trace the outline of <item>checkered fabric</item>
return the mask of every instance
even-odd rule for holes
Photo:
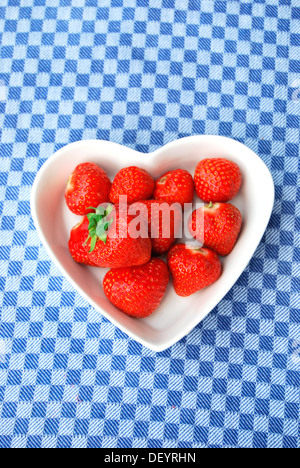
[[[0,269],[0,447],[300,447],[299,404],[300,368],[300,204],[299,126],[300,106],[300,0],[0,0],[0,212],[1,216]],[[71,142],[83,139],[104,139],[120,143],[144,152],[153,151],[166,143],[184,136],[204,133],[228,136],[244,143],[258,153],[271,170],[276,186],[276,203],[267,231],[250,264],[232,289],[216,308],[186,337],[165,352],[154,353],[129,338],[87,304],[62,276],[49,259],[38,238],[30,214],[30,191],[37,171],[55,150]]]

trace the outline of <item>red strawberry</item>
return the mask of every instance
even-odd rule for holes
[[[149,236],[150,236],[152,244],[152,253],[155,255],[161,255],[169,251],[175,241],[175,237],[178,232],[181,222],[181,210],[176,207],[173,210],[168,203],[160,200],[149,200],[145,201],[140,201],[130,206],[129,212],[132,214],[136,213],[144,218],[148,223]]]
[[[231,253],[235,245],[241,228],[242,218],[240,211],[234,206],[228,203],[210,203],[209,205],[205,205],[201,208],[193,212],[189,221],[189,229],[192,236],[205,246],[212,249],[220,255],[225,256]]]
[[[90,207],[96,206],[109,201],[109,195],[111,186],[111,182],[104,170],[100,167],[93,163],[84,163],[78,165],[72,173],[69,178],[65,194],[66,203],[72,212],[78,215],[84,215],[91,212]]]
[[[161,259],[151,259],[150,262],[142,266],[128,268],[112,269],[105,275],[103,283],[104,292],[108,299],[118,308],[128,315],[138,318],[143,318],[148,316],[154,312],[159,306],[165,294],[170,275],[167,265]]]
[[[77,225],[72,228],[69,243],[69,250],[74,260],[79,263],[92,266],[98,266],[90,259],[88,247],[84,245],[88,236],[88,231],[89,221],[87,217],[84,217]]]
[[[172,248],[168,254],[168,264],[172,274],[174,287],[177,295],[184,297],[189,296],[202,289],[210,285],[219,279],[222,270],[221,263],[216,253],[206,248],[196,248],[182,244],[177,244]]]
[[[130,223],[136,218],[127,214],[123,213],[118,206],[114,207],[108,204],[106,208],[100,206],[92,213],[88,214],[80,226],[80,227],[86,234],[80,233],[80,237],[74,239],[74,235],[70,237],[69,245],[69,249],[74,259],[82,263],[87,263],[86,256],[87,256],[89,264],[100,267],[109,268],[116,268],[146,264],[151,259],[151,242],[149,237],[143,237],[133,238],[130,233]],[[80,246],[79,244],[78,239],[80,239]]]
[[[196,168],[194,179],[197,194],[205,203],[214,202],[226,202],[232,199],[236,196],[240,189],[242,177],[239,167],[236,163],[220,158],[214,158],[210,159],[205,159],[199,162]]]
[[[154,194],[154,198],[166,201],[170,204],[176,203],[180,203],[183,208],[185,203],[192,203],[194,195],[194,184],[193,179],[191,175],[188,171],[181,169],[176,169],[178,170],[173,170],[166,173],[156,181],[156,184]]]
[[[110,201],[113,203],[118,204],[120,195],[127,196],[127,203],[131,204],[137,201],[150,199],[153,194],[154,188],[154,180],[148,172],[135,166],[131,166],[120,170],[116,176],[113,182],[110,193]]]

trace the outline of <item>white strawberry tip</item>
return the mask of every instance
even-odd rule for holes
[[[73,178],[72,173],[68,179],[66,189],[66,193],[68,194],[74,190],[75,186],[73,180]]]
[[[190,245],[186,245],[186,249],[191,251],[192,253],[197,254],[207,255],[207,251],[203,250],[202,247],[197,247]]]
[[[160,185],[164,185],[168,177],[166,176],[163,177],[156,182]]]

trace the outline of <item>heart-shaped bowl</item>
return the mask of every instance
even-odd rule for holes
[[[150,154],[143,154],[111,142],[97,140],[83,141],[70,144],[61,149],[48,159],[39,172],[32,188],[31,205],[32,214],[38,234],[50,257],[73,286],[92,306],[128,335],[154,351],[161,351],[169,347],[186,335],[218,304],[235,283],[251,259],[264,233],[270,218],[274,202],[274,185],[271,174],[265,164],[254,152],[235,140],[217,136],[192,136],[173,142]],[[68,250],[69,231],[81,219],[69,211],[65,203],[64,194],[69,175],[78,164],[84,162],[95,162],[105,169],[111,180],[122,167],[135,165],[148,170],[155,179],[171,169],[183,168],[194,174],[197,163],[206,157],[224,157],[236,162],[241,169],[243,180],[241,191],[232,203],[239,208],[243,216],[243,226],[237,243],[232,253],[227,257],[222,259],[223,271],[221,278],[211,286],[187,298],[177,297],[171,282],[165,297],[158,310],[149,317],[142,319],[131,318],[114,307],[105,297],[102,286],[102,280],[107,270],[83,266],[74,262]]]

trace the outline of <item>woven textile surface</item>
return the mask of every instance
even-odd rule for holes
[[[300,447],[299,405],[300,371],[300,170],[299,159],[300,73],[300,1],[293,0],[1,0],[0,5],[0,411],[0,447]],[[85,302],[50,261],[38,238],[30,213],[30,193],[37,171],[56,150],[71,142],[83,139],[101,139],[113,141],[143,152],[150,152],[175,139],[196,134],[224,135],[242,142],[259,154],[271,171],[276,186],[276,201],[268,228],[248,267],[220,304],[186,337],[165,352],[155,353],[129,338]]]

